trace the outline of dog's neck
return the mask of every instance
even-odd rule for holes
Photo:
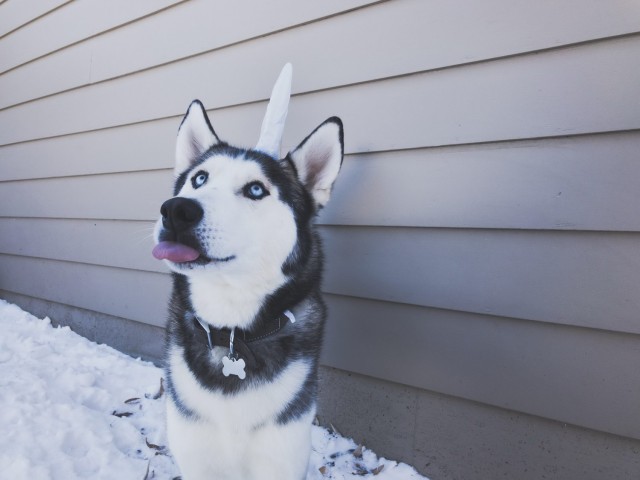
[[[194,312],[199,318],[216,328],[234,328],[245,329],[249,328],[264,304],[267,297],[286,281],[286,277],[279,271],[279,275],[275,274],[270,276],[271,278],[251,276],[251,278],[226,277],[218,275],[190,277],[189,282],[191,293],[191,301]]]

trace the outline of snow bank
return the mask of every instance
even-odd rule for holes
[[[53,328],[48,318],[41,320],[0,299],[0,433],[0,477],[10,479],[50,480],[89,479],[149,479],[170,480],[178,476],[179,472],[166,446],[162,371],[150,363],[133,359],[107,346],[95,344],[65,328]],[[382,480],[421,479],[412,467],[377,457],[373,452],[359,447],[353,442],[319,427],[313,427],[313,449],[307,480],[336,479],[352,479],[354,475]]]

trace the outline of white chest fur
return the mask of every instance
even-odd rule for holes
[[[282,425],[275,423],[277,416],[303,385],[310,369],[309,364],[303,360],[293,362],[271,381],[252,384],[245,390],[235,395],[226,395],[204,389],[198,382],[184,361],[181,350],[174,346],[169,357],[174,388],[187,407],[197,413],[198,420],[184,418],[169,399],[167,406],[169,445],[181,468],[184,480],[211,479],[256,479],[271,478],[299,480],[304,477],[309,455],[311,422],[315,413],[314,408],[298,420]]]
[[[270,382],[253,383],[247,389],[232,395],[226,395],[219,392],[213,392],[202,387],[186,364],[180,347],[173,347],[169,357],[174,387],[187,407],[203,419],[222,429],[236,430],[241,429],[250,430],[256,427],[274,420],[292,398],[302,388],[311,368],[306,360],[296,360],[286,367]],[[220,363],[213,364],[216,359],[212,358],[212,368],[221,368]],[[246,382],[252,382],[247,377]]]
[[[226,276],[222,274],[214,275],[203,274],[189,277],[190,297],[194,309],[198,314],[199,318],[218,328],[247,328],[253,320],[261,307],[265,297],[286,281],[286,277],[282,273],[280,263],[276,266],[269,266],[261,265],[259,269],[261,275],[256,275],[251,272],[245,273]]]

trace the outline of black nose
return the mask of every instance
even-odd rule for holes
[[[160,210],[162,216],[163,226],[167,229],[176,232],[182,232],[187,230],[199,223],[202,218],[204,213],[202,208],[198,202],[190,199],[179,197],[175,197],[163,203]]]

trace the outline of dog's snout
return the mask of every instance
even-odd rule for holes
[[[194,200],[180,197],[175,197],[163,203],[160,210],[162,217],[163,226],[167,229],[177,232],[184,231],[194,226],[199,223],[205,213],[199,203]]]

